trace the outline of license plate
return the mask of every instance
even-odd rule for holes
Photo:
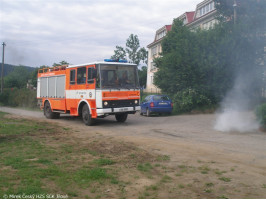
[[[159,105],[167,105],[169,103],[159,103]]]
[[[119,111],[128,111],[128,108],[120,108]]]

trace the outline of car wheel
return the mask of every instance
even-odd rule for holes
[[[117,121],[117,122],[121,122],[122,123],[126,121],[128,114],[127,113],[124,113],[120,114],[116,114],[115,117]]]
[[[146,110],[146,116],[149,117],[150,117],[150,111],[148,107]]]
[[[44,116],[45,114],[46,118],[51,119],[55,119],[60,117],[60,113],[58,113],[52,112],[50,104],[48,101],[46,101],[44,107]]]
[[[94,119],[91,118],[91,116],[89,108],[87,104],[85,104],[82,108],[82,118],[85,125],[90,126],[94,124]]]

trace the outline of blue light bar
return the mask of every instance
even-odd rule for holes
[[[127,60],[117,59],[104,59],[105,62],[116,62],[127,63]]]
[[[127,63],[127,60],[123,60],[119,59],[119,62],[123,63]]]

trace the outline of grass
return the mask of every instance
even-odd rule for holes
[[[214,190],[208,188],[203,191],[207,193],[212,193],[213,191]]]
[[[161,180],[160,182],[162,183],[166,183],[171,181],[172,179],[170,176],[166,175],[164,175]]]
[[[47,194],[52,193],[54,189],[50,188],[48,183],[56,184],[56,190],[61,192],[59,194],[66,194],[70,197],[77,197],[78,195],[75,185],[86,186],[92,183],[96,183],[105,180],[109,180],[115,182],[115,175],[107,172],[109,170],[101,168],[102,166],[114,164],[113,160],[99,158],[94,160],[90,166],[83,164],[77,166],[73,163],[77,158],[72,158],[72,154],[78,155],[85,153],[82,151],[78,151],[73,145],[64,143],[55,148],[47,145],[45,139],[41,140],[43,133],[48,134],[52,137],[59,132],[70,131],[65,128],[60,128],[54,125],[40,122],[31,121],[23,119],[17,119],[5,118],[6,113],[0,112],[0,138],[2,142],[0,144],[0,152],[1,156],[0,165],[4,167],[0,169],[6,173],[0,173],[0,196],[12,194]],[[93,155],[97,154],[94,152],[87,152]]]
[[[226,182],[230,182],[231,180],[231,178],[224,177],[220,177],[219,180]]]
[[[216,169],[214,170],[215,174],[220,175],[224,174],[225,172],[226,174],[226,171],[222,171],[218,169]]]
[[[146,189],[147,190],[151,190],[156,191],[160,188],[159,187],[158,185],[149,185],[151,186],[147,186]]]
[[[113,165],[115,162],[109,159],[101,158],[99,159],[95,159],[93,162],[100,166],[111,165]]]
[[[169,161],[169,156],[163,155],[159,155],[153,156],[128,145],[123,142],[111,142],[110,146],[114,146],[116,151],[110,152],[108,148],[104,150],[110,144],[92,137],[89,144],[80,145],[81,143],[65,136],[63,133],[72,132],[71,128],[59,127],[58,125],[50,123],[11,117],[7,117],[6,113],[0,112],[0,198],[4,195],[19,195],[23,194],[28,195],[44,195],[44,198],[49,198],[49,194],[57,194],[69,198],[105,198],[109,196],[104,191],[115,191],[115,198],[127,198],[127,186],[133,184],[129,181],[123,182],[119,178],[130,170],[134,174],[141,172],[148,173],[148,178],[153,180],[153,176],[166,181],[168,178],[158,173],[159,167],[163,163]],[[156,184],[150,187],[150,191],[159,191],[160,187]],[[136,180],[141,179],[141,176],[134,175]],[[145,198],[149,196],[149,193],[144,193]],[[156,172],[153,172],[154,166],[157,166]],[[147,162],[152,159],[154,163]],[[144,164],[142,160],[148,160]]]
[[[37,197],[50,198],[54,195],[59,194],[61,198],[106,198],[104,199],[123,198],[188,198],[195,197],[196,193],[201,191],[201,198],[217,198],[236,197],[235,193],[237,193],[237,197],[252,198],[253,196],[248,196],[242,195],[243,191],[241,187],[237,192],[231,184],[226,184],[232,180],[223,175],[226,171],[215,169],[211,169],[204,161],[197,162],[195,166],[191,166],[189,162],[178,161],[178,167],[173,167],[169,155],[162,155],[152,154],[129,143],[123,142],[114,138],[107,137],[92,132],[86,139],[82,141],[78,138],[69,134],[74,132],[71,128],[60,127],[56,124],[18,118],[8,116],[0,111],[0,199],[5,195],[11,195],[10,198],[24,194],[29,196],[34,194]],[[266,184],[260,184],[259,189],[266,188]],[[234,171],[227,169],[231,173],[237,173],[238,169]],[[219,186],[225,189],[218,190]]]
[[[209,174],[207,173],[211,170],[210,169],[208,166],[204,165],[204,166],[199,167],[199,171],[200,170],[202,174]]]
[[[158,161],[170,161],[170,156],[166,155],[157,155],[159,156],[155,159]]]
[[[97,168],[99,167],[90,169],[84,168],[80,169],[75,172],[74,177],[75,182],[81,185],[83,184],[87,184],[91,182],[92,181],[97,181],[101,180],[110,179],[112,178],[112,175],[108,174],[106,170],[107,169],[99,168]]]
[[[139,164],[137,167],[138,170],[144,172],[150,172],[151,170],[152,169],[153,169],[152,165],[150,163],[146,163],[144,164]]]
[[[206,183],[205,186],[208,187],[213,187],[214,185],[211,181],[210,183]]]

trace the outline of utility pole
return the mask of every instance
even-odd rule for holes
[[[237,13],[236,8],[237,8],[237,4],[236,0],[234,0],[233,9],[234,7],[234,24],[236,24],[237,17]]]
[[[4,49],[6,45],[3,41],[2,45],[3,45],[2,62],[2,66],[1,75],[1,95],[3,93],[4,81],[3,82],[4,72]]]

